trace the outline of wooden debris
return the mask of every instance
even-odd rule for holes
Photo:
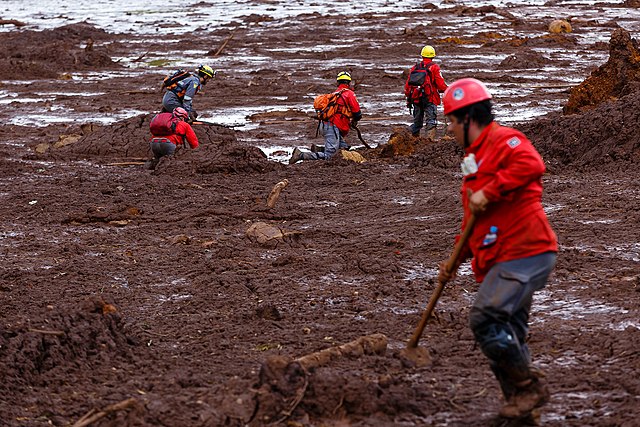
[[[74,424],[72,427],[85,427],[99,420],[112,413],[134,407],[138,401],[134,398],[130,398],[115,404],[106,407],[101,410],[92,409]]]
[[[107,166],[127,166],[140,165],[144,165],[145,163],[146,162],[141,162],[133,161],[131,162],[123,162],[109,163],[104,165]]]
[[[294,359],[305,369],[309,369],[324,365],[337,358],[342,357],[359,357],[370,354],[385,354],[388,340],[386,336],[380,333],[361,337],[355,340],[336,347],[332,347]]]
[[[268,208],[273,208],[275,205],[279,197],[281,192],[288,184],[288,180],[284,179],[276,184],[273,188],[270,194],[267,199],[267,203],[266,203]]]
[[[237,28],[235,28],[227,38],[216,52],[211,56],[216,57],[217,57],[223,50],[229,42],[234,36],[236,31],[237,31]]]

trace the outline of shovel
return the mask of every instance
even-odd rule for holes
[[[400,352],[399,357],[404,365],[408,367],[420,367],[425,366],[431,363],[431,359],[427,349],[418,347],[418,342],[439,298],[443,292],[446,281],[439,280],[438,286],[430,299],[427,307],[423,313],[422,317],[413,335],[407,344],[407,347]],[[475,221],[475,215],[471,215],[460,238],[456,244],[453,251],[448,260],[446,266],[446,271],[452,273],[456,267],[456,262],[472,231]]]

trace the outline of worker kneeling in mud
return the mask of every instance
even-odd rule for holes
[[[181,107],[177,107],[170,113],[159,113],[151,120],[150,129],[152,136],[150,140],[150,146],[154,156],[149,165],[150,170],[155,168],[163,156],[173,155],[178,147],[188,144],[192,149],[196,149],[199,145],[197,137],[190,124],[185,121],[189,118],[188,112]]]
[[[293,164],[301,160],[327,160],[334,156],[340,149],[350,149],[343,137],[347,135],[351,126],[356,124],[362,117],[359,104],[351,87],[352,76],[346,70],[337,74],[337,89],[332,93],[317,97],[314,103],[319,119],[318,130],[324,136],[325,142],[324,147],[312,146],[312,151],[302,151],[296,146],[288,163]],[[324,104],[320,108],[317,103],[320,98],[324,98]]]
[[[541,179],[545,169],[543,160],[530,141],[518,130],[501,126],[494,121],[490,94],[482,82],[468,78],[455,81],[444,93],[444,113],[449,120],[448,130],[464,149],[466,155],[462,163],[463,180],[461,194],[464,210],[462,230],[473,214],[476,218],[475,226],[452,272],[466,259],[472,258],[472,266],[479,288],[470,312],[470,326],[477,341],[500,385],[506,401],[500,412],[500,418],[513,419],[535,424],[540,413],[536,409],[548,402],[550,396],[540,371],[533,369],[527,344],[528,322],[533,294],[545,286],[556,261],[557,239],[544,213],[541,201],[543,188]],[[445,283],[454,277],[442,262],[439,279]]]

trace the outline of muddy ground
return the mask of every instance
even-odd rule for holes
[[[560,106],[546,116],[517,123],[535,143],[548,165],[543,203],[560,242],[559,262],[547,288],[537,295],[532,313],[530,341],[535,365],[545,370],[553,397],[541,414],[544,426],[634,426],[640,414],[638,297],[640,290],[640,137],[639,58],[635,35],[608,18],[600,21],[572,20],[573,33],[550,34],[546,28],[554,16],[523,20],[510,8],[427,7],[434,25],[415,24],[425,11],[403,16],[355,15],[340,36],[353,42],[318,53],[313,47],[332,44],[336,18],[311,13],[294,22],[247,16],[246,21],[161,43],[148,36],[109,34],[83,23],[38,33],[21,29],[1,34],[0,86],[25,98],[38,98],[42,92],[63,92],[50,101],[12,102],[2,107],[0,238],[0,424],[8,426],[68,426],[95,415],[94,426],[217,426],[221,425],[360,426],[490,426],[502,402],[494,379],[468,328],[467,315],[476,287],[467,265],[445,292],[420,341],[434,360],[428,367],[406,368],[398,358],[435,287],[436,265],[450,254],[462,211],[458,198],[460,149],[441,130],[436,144],[421,140],[400,150],[385,149],[385,142],[402,140],[401,126],[409,123],[399,95],[395,109],[384,103],[400,93],[406,69],[426,38],[444,55],[464,57],[470,48],[479,57],[442,66],[447,81],[473,75],[513,94],[535,85],[526,102]],[[117,59],[159,55],[178,43],[186,50],[197,49],[228,77],[215,80],[195,99],[199,112],[282,103],[280,111],[255,111],[246,128],[196,127],[203,147],[162,161],[155,171],[146,170],[148,121],[162,98],[157,85],[163,73],[153,68],[136,68]],[[268,158],[257,146],[282,145],[289,148],[314,142],[315,124],[303,108],[287,108],[288,104],[310,105],[311,94],[330,90],[336,71],[352,69],[366,116],[360,127],[376,148],[356,148],[368,161],[359,164],[343,159],[287,165]],[[269,381],[264,369],[275,356],[295,358],[379,332],[388,338],[387,353],[338,358],[306,372],[291,370],[279,381]],[[147,112],[108,125],[81,119],[44,126],[10,124],[12,119],[60,110],[97,117],[125,110]],[[438,32],[462,17],[497,23],[505,32]],[[272,210],[264,205],[272,187],[285,178],[289,182]],[[583,43],[593,28],[611,34],[607,42]],[[246,233],[259,222],[275,228],[275,237]],[[520,108],[498,91],[504,117]],[[519,69],[549,74],[549,86]],[[64,95],[64,91],[97,93],[89,97]],[[567,54],[541,55],[540,46]],[[273,58],[256,66],[251,60],[263,55]],[[107,79],[72,78],[76,75],[109,76]],[[577,58],[590,58],[579,66],[571,66]],[[481,59],[504,55],[499,63]]]

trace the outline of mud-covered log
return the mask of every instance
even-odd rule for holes
[[[284,179],[276,184],[273,188],[270,194],[267,199],[267,203],[266,203],[268,208],[273,208],[275,205],[279,197],[281,192],[288,184],[288,180]]]
[[[384,354],[386,350],[388,340],[384,334],[371,334],[373,335],[364,336],[352,341],[339,346],[329,348],[294,359],[304,368],[307,369],[324,365],[339,357],[359,357],[366,354]]]

